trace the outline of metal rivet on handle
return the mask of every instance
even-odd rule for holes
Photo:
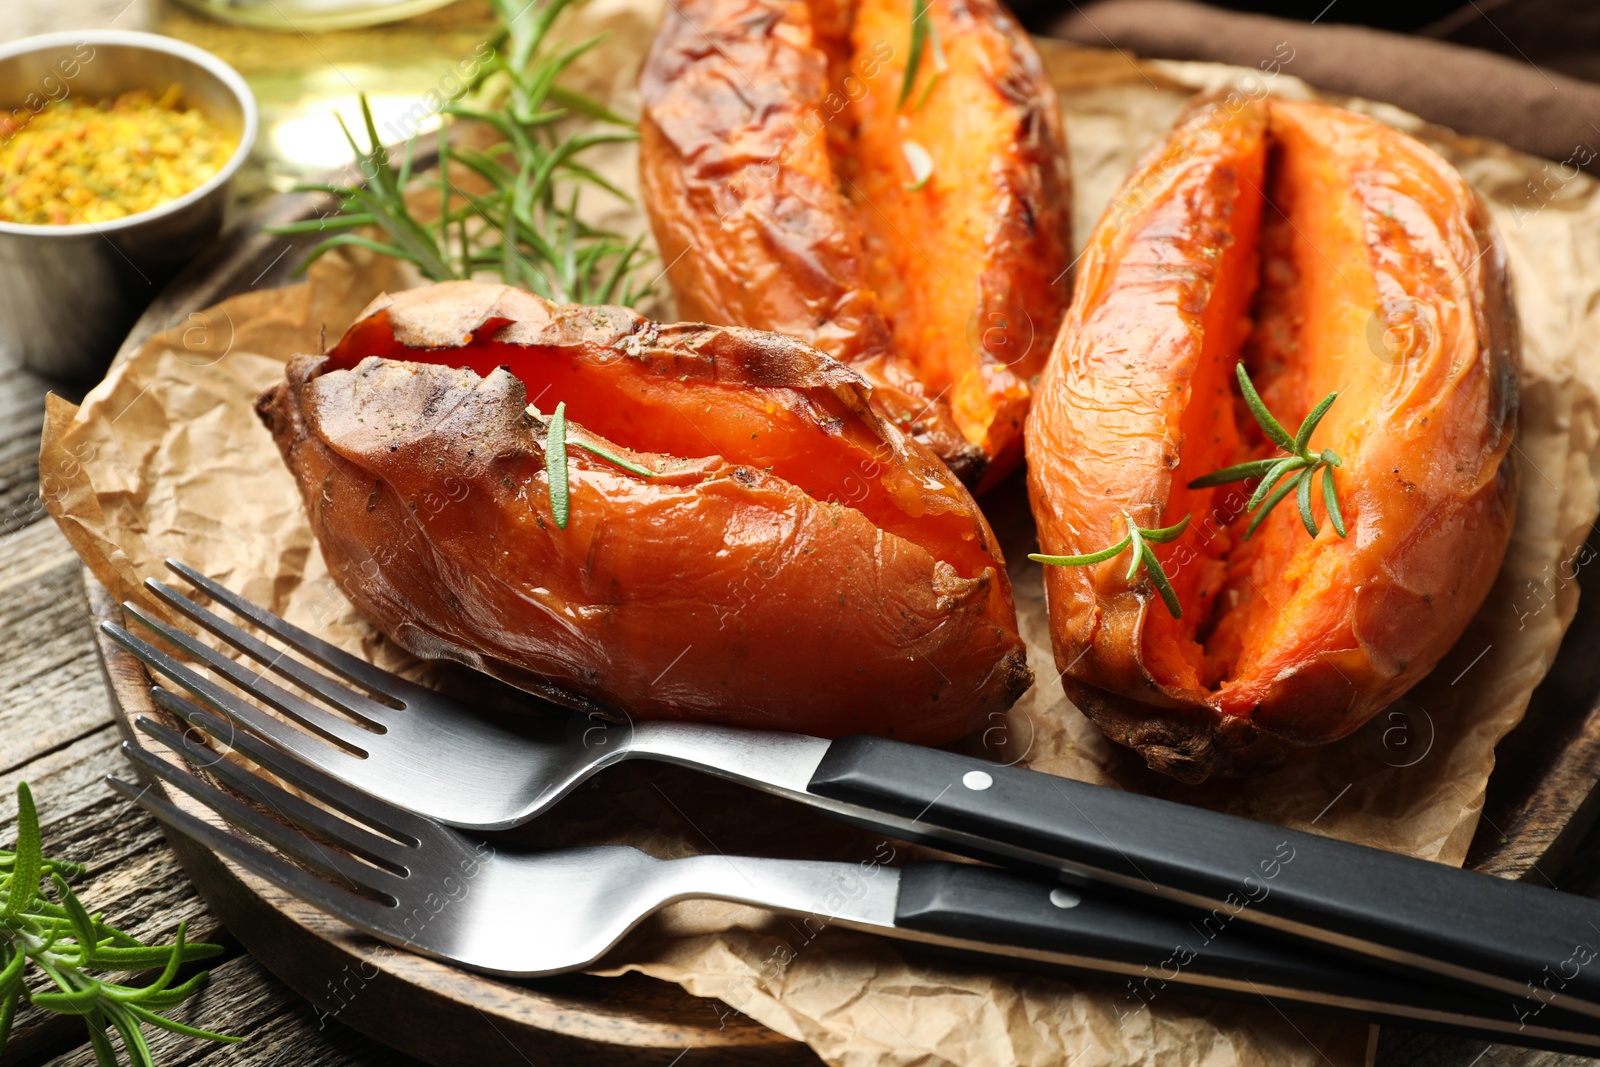
[[[1081,897],[1072,891],[1062,888],[1057,888],[1051,891],[1048,898],[1051,904],[1060,909],[1068,909],[1081,904]]]
[[[972,770],[963,775],[962,782],[967,788],[977,791],[985,790],[991,787],[993,783],[991,775],[980,770]]]

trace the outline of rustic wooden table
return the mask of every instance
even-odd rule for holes
[[[140,937],[168,937],[180,920],[188,920],[191,937],[222,942],[229,950],[213,965],[211,986],[177,1014],[187,1022],[243,1036],[241,1044],[221,1047],[156,1031],[150,1036],[160,1064],[402,1067],[415,1062],[328,1019],[285,987],[229,938],[188,883],[155,822],[101,784],[109,773],[126,773],[93,644],[78,561],[47,515],[39,497],[37,459],[44,398],[51,384],[15,366],[0,365],[0,718],[0,844],[15,839],[15,783],[27,780],[39,803],[47,852],[89,865],[79,891],[89,906]],[[1381,1067],[1580,1067],[1593,1061],[1391,1029],[1384,1030],[1375,1057]],[[23,1009],[0,1067],[76,1067],[95,1063],[79,1020]],[[147,28],[157,8],[150,0],[57,0],[27,6],[26,18],[0,24],[0,41],[48,30],[112,25],[127,29]],[[1582,844],[1563,881],[1563,888],[1600,896],[1600,834],[1599,830]],[[509,1044],[500,1063],[533,1063],[522,1051]],[[76,400],[70,386],[56,389]]]

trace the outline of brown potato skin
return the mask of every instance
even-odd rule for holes
[[[950,741],[1016,699],[1031,682],[1000,556],[977,506],[936,460],[872,414],[858,376],[797,341],[753,331],[651,323],[625,308],[561,307],[502,286],[449,283],[380,298],[327,356],[296,356],[283,383],[263,395],[257,408],[298,482],[331,575],[360,611],[396,642],[419,656],[457,660],[564,703],[618,719],[690,719],[835,736],[866,732],[929,744]],[[526,414],[528,390],[509,367],[530,380],[548,363],[570,403],[612,410],[630,389],[666,399],[693,387],[697,411],[711,426],[720,397],[759,401],[828,448],[851,432],[878,444],[879,478],[893,488],[938,551],[979,572],[965,577],[927,547],[875,525],[861,510],[811,496],[783,477],[721,455],[677,456],[637,451],[569,422],[570,518],[564,531],[553,522],[545,462],[546,424]],[[659,473],[638,477],[570,444],[573,439],[597,441]],[[487,363],[485,375],[452,363]],[[670,418],[643,407],[636,419]]]
[[[1043,553],[1068,555],[1094,551],[1122,537],[1124,509],[1146,529],[1193,515],[1189,533],[1157,551],[1183,602],[1186,621],[1171,620],[1143,571],[1128,582],[1126,557],[1091,567],[1044,567],[1053,646],[1068,694],[1112,739],[1136,749],[1153,768],[1186,781],[1269,770],[1296,752],[1346,736],[1426,675],[1460,635],[1490,589],[1510,538],[1518,481],[1513,455],[1520,348],[1504,253],[1482,202],[1446,162],[1415,140],[1373,120],[1322,104],[1256,101],[1228,111],[1202,100],[1136,169],[1093,235],[1079,268],[1075,296],[1036,394],[1027,434],[1030,494]],[[1241,504],[1255,483],[1191,491],[1186,483],[1211,469],[1275,453],[1221,392],[1239,352],[1238,298],[1227,308],[1229,288],[1286,248],[1261,275],[1275,280],[1255,298],[1256,327],[1242,349],[1270,410],[1292,429],[1321,395],[1344,388],[1311,442],[1344,457],[1336,476],[1350,537],[1341,540],[1316,504],[1322,532],[1310,539],[1290,498],[1245,542]],[[1364,314],[1396,299],[1421,309],[1429,340],[1391,361],[1360,334]],[[1323,217],[1326,229],[1294,245],[1290,214],[1303,229]],[[1184,646],[1200,626],[1211,626],[1201,654]],[[1245,216],[1265,217],[1260,250]],[[1275,199],[1262,215],[1261,188]]]
[[[953,162],[936,168],[927,188],[912,193],[892,112],[910,36],[909,15],[870,40],[851,40],[852,19],[872,1],[690,0],[668,6],[641,75],[641,176],[644,199],[682,316],[782,332],[799,338],[866,373],[887,416],[922,439],[970,485],[992,484],[1020,459],[1021,424],[1029,390],[1066,303],[1070,183],[1055,96],[1026,37],[993,0],[939,0],[932,10],[950,48],[964,55],[911,119],[935,156],[979,156],[986,164],[970,181]],[[936,142],[937,130],[963,131],[964,144]]]

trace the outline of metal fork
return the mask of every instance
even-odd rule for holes
[[[648,758],[680,763],[778,794],[812,802],[804,787],[830,743],[807,736],[683,723],[615,723],[526,696],[534,715],[495,715],[371,665],[272,614],[180,562],[168,560],[168,567],[220,604],[332,673],[315,670],[222,618],[162,582],[150,578],[144,585],[154,596],[264,666],[351,717],[343,718],[271,681],[131,603],[122,605],[128,617],[304,728],[300,730],[265,712],[114,623],[101,624],[106,635],[229,720],[362,790],[449,825],[476,830],[499,830],[530,821],[599,770],[625,759]],[[158,704],[181,715],[170,692],[158,687],[152,693]]]
[[[155,597],[298,688],[294,692],[128,603],[127,617],[296,724],[278,718],[118,625],[102,624],[110,638],[228,720],[202,725],[185,699],[157,685],[152,692],[157,704],[228,743],[253,734],[365,792],[443,823],[482,831],[508,827],[532,819],[594,773],[624,759],[647,758],[680,764],[808,804],[846,822],[999,863],[1046,870],[1202,908],[1367,957],[1388,966],[1600,1017],[1600,966],[1584,966],[1600,924],[1599,902],[1185,805],[879,738],[823,738],[680,722],[611,723],[527,698],[540,715],[495,715],[388,673],[300,629],[178,562],[167,561],[172,571],[238,616],[321,667],[309,666],[152,578],[145,586]]]
[[[506,851],[372,798],[254,738],[239,737],[240,753],[329,806],[313,805],[162,724],[140,717],[138,729],[223,782],[227,792],[129,740],[122,749],[140,767],[186,793],[254,840],[183,808],[165,796],[109,776],[108,784],[177,830],[350,925],[389,943],[476,970],[508,976],[537,976],[578,969],[599,959],[645,917],[673,901],[700,897],[741,902],[807,917],[809,926],[841,925],[1012,965],[1139,976],[1148,997],[1150,974],[1190,991],[1281,1000],[1322,1012],[1475,1034],[1502,1041],[1583,1053],[1600,1052],[1600,1038],[1583,1018],[1554,1010],[1523,1024],[1504,998],[1401,981],[1361,964],[1292,946],[1248,928],[1232,930],[1175,965],[1175,946],[1194,942],[1203,914],[1134,909],[1112,896],[1074,890],[990,867],[940,862],[892,866],[715,855],[661,860],[624,845],[542,851]],[[223,726],[200,708],[188,709],[201,730]]]

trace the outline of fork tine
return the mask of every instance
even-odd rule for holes
[[[124,609],[140,624],[219,672],[242,689],[253,694],[322,737],[365,755],[366,751],[360,738],[368,732],[286,691],[183,633],[147,616],[135,606],[124,603]],[[155,669],[220,712],[242,721],[262,713],[185,665],[113,623],[102,621],[101,630],[148,666]]]
[[[148,590],[168,605],[269,669],[285,677],[331,704],[363,720],[381,724],[383,712],[392,709],[314,669],[217,616],[162,582],[150,577],[143,583]]]
[[[210,758],[204,762],[203,768],[239,793],[267,807],[277,807],[289,822],[307,829],[370,862],[386,867],[403,877],[409,873],[406,863],[408,847],[340,818],[285,791],[274,788],[258,776],[225,759],[211,749],[195,749],[189,737],[146,717],[140,716],[135,719],[135,726],[199,769],[201,753]]]
[[[258,791],[266,797],[265,806],[286,821],[281,822],[266,816],[200,779],[192,773],[171,764],[131,741],[124,741],[121,747],[124,755],[211,809],[231,824],[272,845],[282,852],[328,877],[337,879],[349,888],[379,894],[396,903],[405,877],[354,860],[324,846],[288,822],[285,799],[292,795],[261,779]]]
[[[330,765],[336,768],[355,763],[354,759],[331,749],[325,750],[331,755],[303,761],[288,754],[268,736],[265,742],[250,734],[230,730],[228,722],[211,714],[179,695],[158,687],[153,692],[158,704],[193,727],[242,753],[253,762],[348,815],[412,846],[418,846],[435,824],[347,784],[325,771]]]
[[[269,744],[311,764],[353,775],[361,760],[347,751],[285,723],[244,702],[234,701],[231,707],[216,708],[225,718],[212,720],[216,728],[198,725],[189,709],[199,709],[185,698],[161,685],[153,685],[149,692],[157,705],[198,727],[217,740],[229,746],[242,749],[246,739],[260,738]]]
[[[385,908],[367,898],[355,894],[295,866],[238,836],[180,809],[168,799],[108,774],[104,781],[113,790],[143,808],[174,831],[199,842],[281,888],[353,926],[381,935],[385,927]]]
[[[178,560],[166,559],[166,566],[216,601],[261,629],[272,634],[327,668],[379,694],[394,700],[402,700],[396,693],[404,691],[406,684],[395,676],[337,648],[240,596]]]

